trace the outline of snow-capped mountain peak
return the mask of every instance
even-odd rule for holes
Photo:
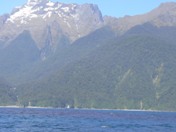
[[[60,17],[64,18],[68,17],[68,14],[73,14],[76,12],[74,11],[73,11],[77,5],[78,4],[70,4],[56,3],[46,0],[29,0],[27,3],[20,8],[18,8],[14,9],[14,10],[10,17],[7,21],[7,22],[11,22],[14,23],[15,21],[21,24],[26,24],[31,20],[38,17],[46,20],[49,16],[50,18],[53,14],[57,15],[56,14]]]
[[[28,0],[27,5],[36,5],[42,3],[46,3],[50,0]]]
[[[27,4],[26,4],[19,8],[16,8],[7,21],[7,22],[11,22],[14,23],[16,21],[20,22],[20,24],[25,24],[29,22],[32,18],[43,17],[44,14],[45,16],[46,10],[49,6],[51,10],[52,5],[53,7],[54,5],[54,3],[48,0],[28,0]]]
[[[97,29],[103,26],[103,20],[102,15],[97,5],[89,4],[85,4],[81,5],[77,4],[66,4],[58,2],[53,2],[49,0],[27,0],[29,1],[25,4],[17,8],[15,8],[5,21],[2,30],[0,30],[0,39],[3,41],[8,41],[13,39],[25,30],[28,30],[39,48],[43,48],[46,40],[50,40],[49,45],[53,45],[57,43],[58,36],[62,34],[63,35],[65,36],[72,42],[79,38],[84,36]],[[51,36],[51,38],[49,39],[46,37]]]

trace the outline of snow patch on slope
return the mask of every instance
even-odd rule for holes
[[[50,1],[45,5],[50,6],[54,6],[55,4],[55,3]]]
[[[70,11],[69,7],[62,7],[61,9],[65,12],[69,12]]]

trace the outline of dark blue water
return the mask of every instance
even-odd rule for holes
[[[0,132],[176,132],[176,113],[162,112],[150,112],[128,111],[104,110],[82,110],[76,109],[78,110],[70,109],[20,109],[10,108],[12,109],[4,108],[0,108]]]

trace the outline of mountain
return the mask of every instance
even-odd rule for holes
[[[29,101],[33,106],[42,106],[65,107],[69,105],[76,108],[96,108],[131,109],[171,110],[171,111],[175,110],[176,105],[173,101],[175,98],[175,84],[174,80],[176,73],[175,67],[176,65],[175,61],[176,55],[175,53],[176,47],[175,43],[168,42],[161,38],[147,33],[143,30],[146,35],[137,34],[141,26],[139,26],[123,36],[122,38],[112,39],[107,41],[98,48],[97,48],[75,62],[75,61],[59,70],[55,70],[55,72],[46,77],[29,84],[19,85],[19,93],[23,93],[25,94],[20,96],[26,105]],[[153,26],[153,30],[160,30],[156,32],[161,32],[161,30]]]
[[[1,76],[8,76],[13,75],[18,72],[27,67],[33,63],[40,59],[40,52],[36,45],[34,41],[31,37],[29,32],[27,31],[25,31],[22,33],[16,38],[8,44],[9,45],[0,50],[0,70],[1,68],[0,72]]]
[[[153,25],[158,27],[171,26],[176,26],[176,13],[175,15],[176,9],[176,3],[174,2],[169,2],[167,3],[162,3],[158,8],[154,9],[148,13],[140,15],[132,16],[127,16],[120,18],[115,18],[107,16],[104,17],[104,20],[106,24],[110,24],[116,31],[118,34],[122,34],[129,30],[130,29],[135,26],[140,25],[147,23],[151,23]]]
[[[84,36],[97,29],[102,26],[103,22],[102,16],[101,13],[96,5],[90,4],[79,5],[77,4],[66,4],[57,2],[55,3],[48,0],[28,0],[28,2],[22,6],[20,7],[15,8],[11,14],[6,18],[6,16],[2,21],[4,22],[1,22],[2,28],[0,28],[0,40],[6,43],[16,38],[19,34],[25,30],[29,31],[38,48],[41,49],[46,48],[49,44],[49,46],[54,47],[58,44],[61,37],[64,36],[68,38],[70,42],[72,42],[79,38]]]
[[[102,16],[100,11],[96,5],[90,4],[82,4],[84,5],[72,4],[56,3],[46,0],[28,0],[28,2],[22,6],[14,9],[12,14],[0,16],[0,90],[2,90],[2,102],[0,99],[0,105],[10,105],[15,104],[25,106],[29,105],[46,107],[50,106],[55,107],[64,107],[69,106],[73,108],[99,108],[122,109],[166,110],[169,111],[176,111],[176,105],[175,101],[176,95],[175,81],[176,75],[176,47],[175,43],[176,27],[176,14],[175,16],[176,3],[172,2],[162,4],[157,8],[146,14],[133,16],[127,16],[120,18],[113,18],[109,16]]]

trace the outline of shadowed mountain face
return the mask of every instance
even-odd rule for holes
[[[176,41],[175,37],[176,33],[175,9],[176,3],[166,3],[146,14],[121,18],[102,17],[97,5],[87,4],[82,5],[72,4],[54,3],[47,0],[29,0],[25,5],[13,11],[12,14],[0,17],[0,76],[6,79],[0,79],[0,86],[2,101],[0,99],[0,105],[9,105],[14,104],[23,105],[42,106],[63,107],[70,106],[76,108],[101,108],[126,109],[165,110],[176,111],[176,106],[175,100],[176,96],[175,80],[176,76]],[[28,14],[22,14],[27,10]]]
[[[35,43],[31,37],[28,31],[25,31],[19,35],[15,40],[11,41],[8,45],[3,47],[0,51],[0,66],[1,72],[0,70],[1,76],[3,75],[6,76],[13,75],[17,72],[21,71],[21,70],[30,65],[36,61],[40,59],[40,52],[36,46]]]

